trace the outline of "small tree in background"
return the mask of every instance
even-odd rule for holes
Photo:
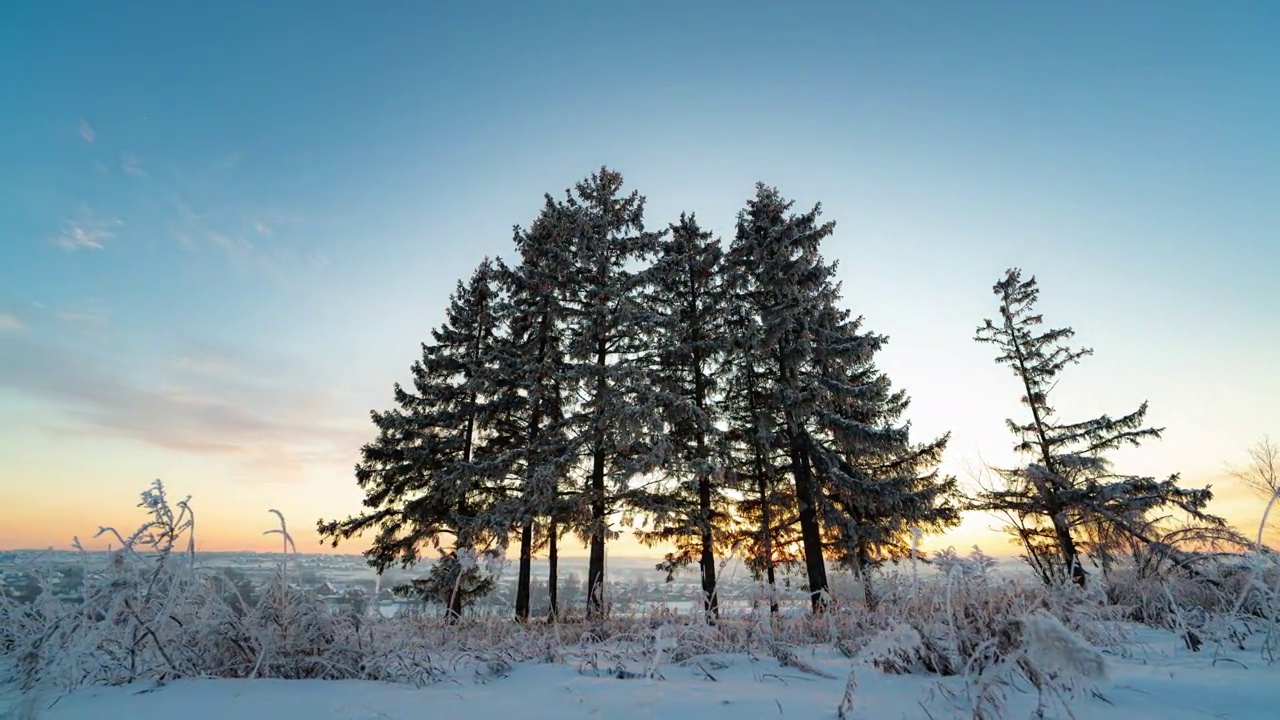
[[[1274,510],[1274,506],[1280,497],[1280,446],[1268,436],[1264,436],[1249,449],[1250,462],[1247,466],[1230,470],[1230,475],[1246,488],[1257,494],[1265,502],[1258,541],[1262,542],[1262,532],[1266,526],[1280,531],[1280,518]]]
[[[455,621],[460,618],[466,608],[493,591],[497,582],[476,563],[475,553],[466,550],[461,558],[456,550],[447,552],[441,550],[427,577],[394,587],[391,592],[399,596],[441,605],[446,608],[450,620]],[[497,554],[489,551],[491,556]]]

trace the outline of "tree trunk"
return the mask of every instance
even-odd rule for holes
[[[587,617],[598,618],[604,614],[605,535],[606,515],[605,488],[605,429],[602,415],[604,398],[606,390],[605,372],[607,357],[606,339],[601,338],[597,344],[596,410],[594,434],[593,461],[589,487],[591,515],[591,531],[589,544],[588,591]]]
[[[1062,509],[1058,507],[1058,494],[1056,489],[1048,487],[1043,480],[1031,476],[1031,480],[1042,500],[1049,506],[1051,521],[1067,572],[1074,583],[1083,587],[1086,582],[1086,573]],[[1026,401],[1031,410],[1045,471],[1059,477],[1049,443],[1046,430],[1026,366],[1026,357],[1013,326],[1012,318],[1006,310],[1004,314],[1005,324],[1013,347],[1019,375],[1024,387]]]
[[[521,622],[527,621],[530,611],[533,509],[525,506],[521,532],[521,540],[516,602],[516,619]],[[525,473],[524,477],[526,498],[533,490],[536,464],[542,461],[542,456],[534,451],[540,440],[543,405],[543,400],[540,392],[530,394],[527,400],[531,403]],[[537,364],[540,369],[545,360],[548,341],[550,315],[544,312],[540,320],[538,340]]]
[[[701,523],[701,581],[704,604],[704,612],[708,619],[719,619],[719,609],[716,582],[716,572],[711,521],[711,481],[707,476],[699,480],[699,504]]]
[[[869,558],[865,541],[859,539],[856,544],[854,556],[855,570],[863,585],[864,602],[868,610],[874,610],[877,605],[871,580],[871,570]]]
[[[591,502],[591,533],[589,543],[589,560],[587,589],[588,595],[587,613],[589,617],[601,617],[604,611],[604,594],[605,529],[604,474],[605,460],[603,448],[597,448],[594,454],[590,488]]]
[[[825,607],[824,593],[828,591],[828,585],[822,548],[821,534],[813,494],[811,470],[803,436],[798,433],[792,433],[791,444],[791,461],[795,482],[800,526],[812,608],[813,612],[822,612]]]
[[[763,433],[763,423],[760,417],[758,398],[756,394],[757,380],[754,365],[748,361],[747,368],[750,409],[754,417],[753,432],[751,442],[754,456],[756,484],[761,503],[761,522],[762,542],[765,559],[765,569],[766,581],[770,596],[770,614],[777,615],[779,608],[776,598],[776,584],[772,540],[772,518],[769,480],[765,471],[765,448],[760,438]]]
[[[527,622],[530,611],[530,597],[533,521],[531,517],[527,517],[522,523],[519,556],[519,563],[515,613],[518,622]]]
[[[558,525],[554,519],[549,524],[548,570],[549,574],[548,586],[549,618],[550,622],[556,622],[559,617],[558,588]]]
[[[712,519],[712,479],[704,423],[709,414],[707,407],[707,384],[703,367],[701,325],[704,314],[699,302],[698,277],[696,271],[690,279],[691,294],[687,307],[690,318],[697,318],[692,327],[693,350],[692,368],[694,383],[694,403],[700,414],[695,427],[695,442],[699,468],[698,491],[701,555],[700,560],[704,613],[708,620],[718,619],[719,613]]]
[[[763,547],[765,558],[765,570],[767,587],[770,594],[770,615],[777,615],[779,608],[776,597],[776,582],[772,541],[771,500],[769,496],[767,479],[764,474],[762,464],[757,451],[757,484],[762,504],[762,525]]]

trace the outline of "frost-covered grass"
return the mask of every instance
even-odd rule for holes
[[[286,703],[298,717],[397,717],[424,701],[444,716],[489,716],[506,707],[519,717],[684,717],[705,705],[701,718],[736,717],[1023,717],[1034,710],[1056,717],[1153,717],[1167,713],[1114,714],[1171,697],[1163,686],[1180,673],[1208,694],[1168,708],[1171,717],[1186,717],[1186,708],[1261,702],[1267,716],[1280,712],[1280,678],[1276,666],[1279,566],[1271,555],[1235,556],[1193,574],[1171,569],[1155,572],[1120,566],[1088,593],[1073,586],[1051,587],[996,573],[989,557],[943,553],[931,573],[878,573],[875,608],[837,597],[827,614],[767,613],[767,601],[708,625],[700,615],[657,610],[641,615],[523,625],[499,618],[465,618],[460,622],[334,609],[291,584],[288,531],[281,518],[282,554],[273,582],[256,598],[246,598],[221,574],[202,568],[190,544],[194,521],[186,503],[171,505],[158,484],[142,497],[153,521],[126,537],[107,567],[85,566],[84,603],[65,602],[46,592],[33,604],[0,603],[0,662],[14,678],[7,691],[20,714],[51,718],[170,717],[179,706],[187,720],[230,717],[294,717],[265,709]],[[1254,690],[1223,692],[1221,683],[1244,683]],[[301,707],[329,708],[304,716]]]

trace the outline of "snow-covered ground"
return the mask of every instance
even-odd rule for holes
[[[52,697],[33,704],[38,720],[416,720],[424,718],[508,718],[515,720],[598,718],[745,720],[752,718],[835,718],[852,671],[857,682],[849,718],[896,720],[900,718],[971,718],[963,680],[925,675],[890,675],[848,659],[828,647],[800,649],[798,659],[830,678],[782,665],[770,656],[716,655],[659,667],[654,678],[619,679],[602,666],[600,674],[574,663],[521,663],[492,679],[462,676],[421,688],[363,681],[283,680],[180,680],[158,688],[151,685],[83,689],[50,705]],[[1271,720],[1280,717],[1280,665],[1267,664],[1255,651],[1214,652],[1209,646],[1192,654],[1173,633],[1134,628],[1133,642],[1108,655],[1107,678],[1079,690],[1070,701],[1075,718],[1103,720],[1190,720],[1207,719]],[[1006,718],[1034,718],[1037,692],[1023,681],[1007,693]],[[1045,717],[1070,717],[1061,705],[1049,704]]]

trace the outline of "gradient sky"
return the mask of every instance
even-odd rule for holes
[[[1251,527],[1261,507],[1221,477],[1258,437],[1280,430],[1280,5],[1273,2],[474,3],[379,2],[57,3],[7,0],[0,13],[0,548],[61,546],[106,524],[134,527],[136,494],[159,476],[177,496],[193,494],[205,549],[271,548],[269,507],[285,512],[303,550],[315,549],[314,520],[360,509],[351,469],[360,444],[374,436],[366,412],[386,406],[454,286],[485,254],[508,254],[512,225],[533,220],[545,191],[557,192],[606,163],[649,197],[649,221],[661,226],[688,210],[728,239],[735,214],[762,179],[805,206],[820,201],[839,227],[825,251],[839,262],[847,303],[892,340],[881,363],[914,400],[910,415],[920,435],[954,432],[947,467],[965,479],[981,465],[1012,460],[1002,419],[1019,412],[1017,383],[971,335],[996,310],[990,287],[1009,265],[1039,276],[1048,322],[1072,325],[1097,354],[1061,382],[1056,405],[1066,415],[1126,412],[1146,398],[1166,440],[1117,457],[1120,469],[1216,483],[1220,511]],[[1011,550],[978,516],[933,545],[980,543],[993,554]],[[634,555],[637,545],[621,541],[612,552]]]

